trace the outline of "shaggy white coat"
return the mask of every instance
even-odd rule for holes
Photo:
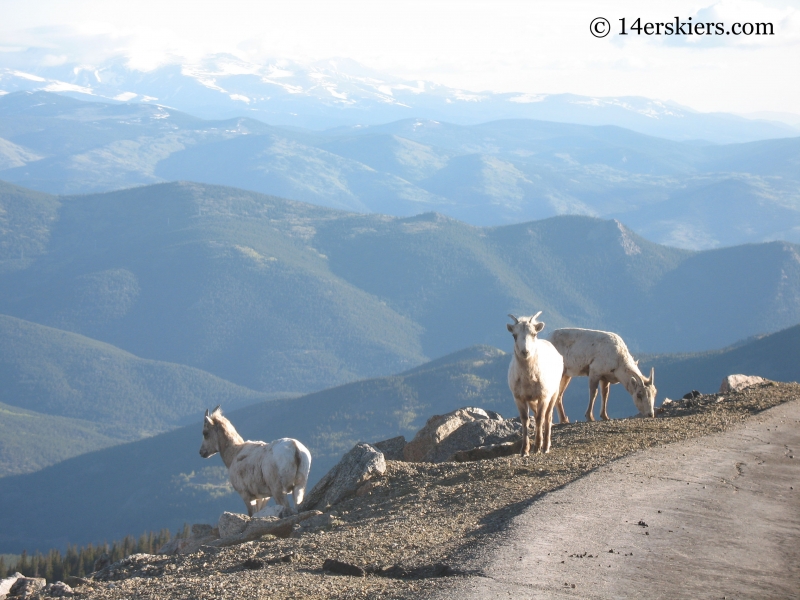
[[[533,411],[535,422],[534,451],[548,453],[551,445],[552,414],[557,400],[563,365],[562,357],[550,342],[536,337],[544,327],[545,323],[535,321],[542,311],[531,317],[516,317],[509,315],[516,323],[507,325],[507,329],[514,337],[514,353],[508,372],[508,382],[520,415],[523,429],[521,455],[526,456],[530,451],[529,429],[529,410]]]
[[[199,452],[203,458],[208,458],[219,452],[229,472],[230,483],[246,504],[249,517],[261,510],[272,496],[277,504],[284,507],[291,513],[297,513],[296,507],[302,503],[310,470],[311,456],[307,448],[299,441],[289,438],[282,438],[269,443],[258,441],[244,441],[218,407],[210,414],[206,411],[203,430],[204,439]],[[295,507],[291,506],[288,496],[291,492],[294,498]]]
[[[564,358],[564,369],[557,401],[560,422],[569,422],[563,408],[563,395],[572,377],[589,376],[589,404],[585,415],[587,420],[594,421],[593,409],[599,385],[601,388],[602,406],[601,415],[602,420],[608,420],[607,405],[610,384],[621,383],[632,397],[634,403],[641,416],[654,417],[654,405],[657,391],[654,385],[654,372],[652,368],[648,379],[644,377],[621,337],[615,333],[595,330],[575,328],[556,329],[549,339]]]

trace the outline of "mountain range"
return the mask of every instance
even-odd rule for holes
[[[36,48],[29,51],[26,64],[12,62],[19,56],[0,57],[0,90],[7,92],[24,91],[50,91],[90,100],[156,103],[213,120],[246,116],[276,125],[320,129],[343,125],[372,125],[409,118],[473,124],[500,119],[533,119],[591,125],[615,125],[650,135],[676,140],[704,140],[715,143],[745,142],[769,138],[798,136],[797,127],[773,120],[749,119],[725,113],[701,113],[673,102],[636,97],[590,97],[567,94],[490,93],[455,89],[425,81],[408,81],[367,68],[349,59],[333,59],[308,64],[278,58],[259,65],[228,55],[212,55],[190,64],[170,64],[148,71],[132,70],[125,59],[115,58],[94,66],[66,62],[55,66],[46,60],[37,60]]]
[[[435,213],[406,218],[344,212],[226,187],[177,182],[94,195],[51,198],[8,185],[0,196],[3,217],[15,232],[2,237],[4,259],[0,264],[0,313],[94,338],[143,358],[193,366],[250,389],[271,393],[308,392],[365,377],[388,375],[479,342],[499,347],[505,341],[504,314],[531,314],[541,309],[552,326],[580,325],[618,331],[635,351],[660,352],[700,351],[723,347],[743,337],[775,331],[800,322],[800,254],[796,245],[778,242],[693,252],[657,245],[634,234],[619,222],[573,215],[502,227],[477,228]]]
[[[517,223],[563,214],[577,214],[618,219],[642,236],[660,243],[694,250],[773,240],[800,241],[800,137],[723,145],[701,145],[651,137],[613,126],[591,126],[528,120],[504,120],[468,126],[414,119],[373,126],[341,127],[322,132],[274,127],[248,117],[209,122],[162,106],[148,104],[83,102],[47,92],[21,92],[0,96],[0,179],[52,194],[86,194],[166,181],[185,180],[238,187],[344,210],[406,216],[435,211],[477,226]]]
[[[477,343],[505,347],[505,313],[530,314],[542,309],[548,327],[579,326],[618,331],[635,353],[704,351],[732,344],[739,338],[778,330],[800,322],[800,254],[796,245],[780,242],[695,252],[657,245],[634,234],[618,222],[578,216],[564,216],[512,226],[477,228],[435,213],[406,218],[344,212],[226,187],[176,182],[88,196],[56,197],[7,184],[0,184],[0,401],[3,405],[0,475],[30,472],[71,456],[174,429],[204,409],[222,403],[230,408],[312,392],[361,379],[388,376]]]

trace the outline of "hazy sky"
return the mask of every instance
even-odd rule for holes
[[[348,57],[378,70],[410,79],[424,79],[463,89],[614,96],[633,95],[676,101],[700,110],[737,112],[774,111],[800,113],[800,0],[723,0],[719,2],[674,0],[651,2],[580,0],[553,2],[482,0],[437,1],[387,0],[292,1],[202,0],[0,0],[0,47],[5,63],[29,47],[47,48],[45,61],[98,64],[108,57],[125,54],[136,68],[148,69],[167,62],[196,59],[210,53],[228,52],[258,63],[277,57],[305,60]],[[630,26],[638,16],[644,22],[673,22],[676,16],[706,22],[772,22],[774,36],[618,36],[621,17]],[[601,40],[590,35],[590,21],[603,16],[611,23],[612,33]]]

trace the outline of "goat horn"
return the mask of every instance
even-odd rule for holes
[[[212,412],[212,414],[217,412],[220,411],[220,406],[222,405],[217,405],[217,406]]]
[[[531,320],[535,320],[541,315],[543,311],[539,311],[533,316]]]
[[[517,323],[519,322],[517,317],[516,317],[512,314],[508,314],[509,317],[514,320],[515,323]]]
[[[209,411],[207,408],[205,411],[205,417],[208,417],[209,415]]]

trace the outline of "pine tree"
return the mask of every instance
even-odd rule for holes
[[[23,548],[20,559],[17,564],[16,570],[24,575],[29,576],[30,574],[28,571],[29,565],[27,559],[27,551]]]

